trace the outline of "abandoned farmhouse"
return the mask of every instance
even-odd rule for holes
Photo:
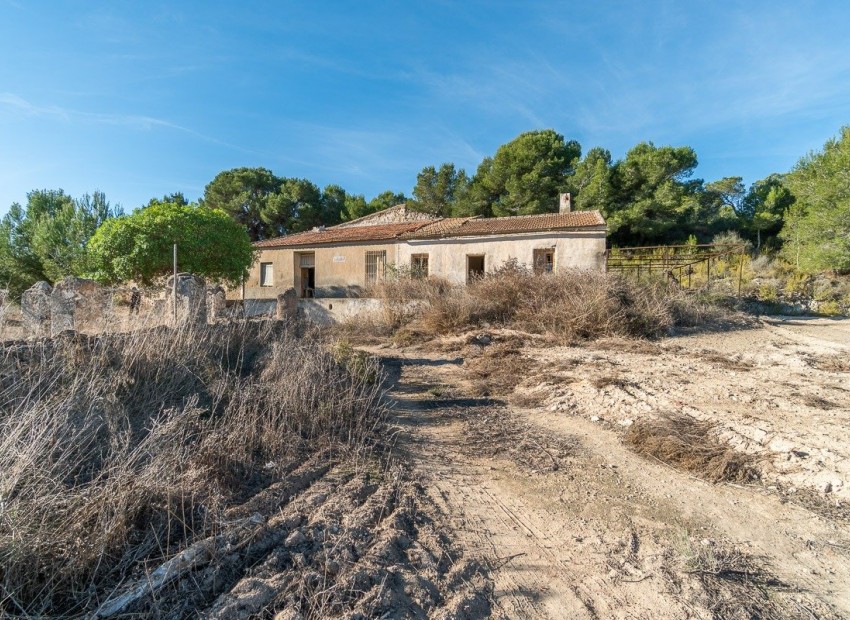
[[[258,306],[270,302],[289,289],[294,289],[299,298],[320,300],[349,299],[368,296],[369,287],[394,270],[417,276],[436,275],[459,284],[492,271],[512,258],[538,272],[565,269],[605,270],[606,224],[599,211],[571,211],[570,195],[562,194],[560,212],[528,216],[440,218],[411,210],[403,204],[338,225],[256,242],[259,254],[242,291],[247,305]]]

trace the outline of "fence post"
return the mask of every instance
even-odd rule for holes
[[[177,245],[175,242],[173,245],[173,284],[172,288],[173,306],[173,314],[174,326],[176,327],[178,323],[177,300]]]

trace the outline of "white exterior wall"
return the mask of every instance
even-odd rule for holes
[[[411,240],[398,245],[397,264],[402,267],[410,267],[412,254],[429,254],[429,274],[442,277],[457,283],[465,283],[467,279],[467,255],[485,255],[485,271],[489,273],[509,260],[514,259],[530,268],[533,264],[533,253],[535,249],[555,249],[554,271],[569,269],[606,270],[606,230],[601,228],[589,230],[516,234],[468,238],[452,238],[429,240]]]

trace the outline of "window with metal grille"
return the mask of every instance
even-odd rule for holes
[[[411,277],[424,278],[429,275],[429,254],[413,254],[411,257]]]
[[[552,273],[554,266],[554,249],[535,249],[533,253],[534,265],[534,271],[536,274],[547,273]]]
[[[379,278],[383,278],[385,274],[386,256],[386,251],[367,251],[365,256],[366,264],[366,285],[374,284]]]
[[[269,262],[270,263],[260,263],[260,286],[273,286],[274,275],[273,270],[273,264]]]

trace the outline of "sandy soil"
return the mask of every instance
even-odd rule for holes
[[[417,349],[379,351],[396,381],[393,390],[401,454],[411,462],[428,497],[440,510],[464,556],[481,558],[494,587],[492,613],[497,616],[547,618],[850,618],[850,511],[848,505],[850,394],[850,321],[772,319],[751,330],[675,336],[656,343],[604,341],[580,347],[533,347],[521,349],[522,364],[496,360],[520,375],[505,398],[475,397],[474,358],[498,342],[500,335],[454,341],[478,343],[448,355]],[[668,465],[636,455],[622,441],[630,424],[674,412],[717,423],[720,438],[755,458],[763,480],[749,485],[712,484]]]

